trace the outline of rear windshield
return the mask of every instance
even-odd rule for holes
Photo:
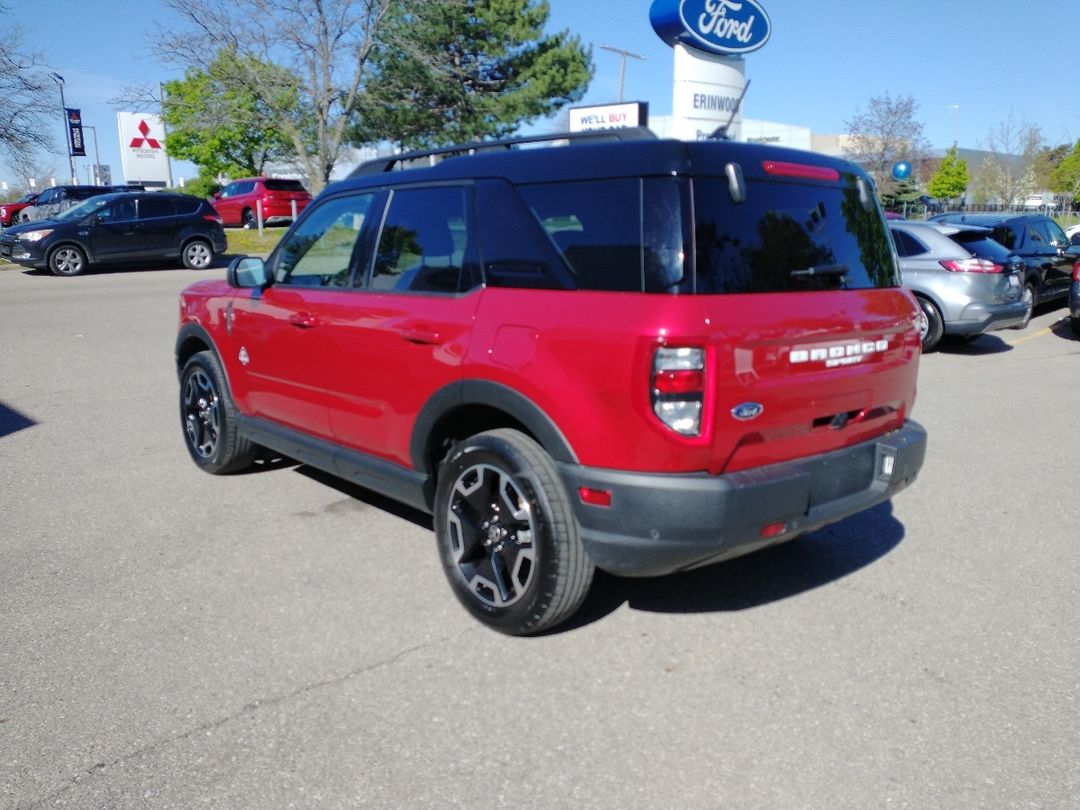
[[[949,238],[977,257],[988,259],[996,263],[1003,264],[1007,263],[1011,254],[1007,248],[993,239],[986,232],[966,231],[961,231],[954,234],[948,234]]]
[[[275,179],[268,179],[264,182],[264,186],[267,190],[274,191],[305,192],[305,189],[299,180]]]
[[[744,202],[733,203],[727,179],[697,179],[694,184],[697,293],[753,293],[809,291],[827,289],[863,289],[898,285],[890,238],[876,207],[864,208],[855,187],[834,186],[768,181],[748,181]]]

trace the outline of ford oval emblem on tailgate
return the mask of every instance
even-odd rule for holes
[[[752,402],[746,402],[738,405],[731,409],[731,413],[733,417],[741,421],[748,421],[758,417],[764,410],[763,404]]]

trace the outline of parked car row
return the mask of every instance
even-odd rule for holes
[[[932,216],[926,223],[894,219],[889,222],[898,254],[903,283],[911,289],[922,308],[925,320],[922,331],[924,351],[932,351],[945,335],[972,337],[994,330],[1026,327],[1035,306],[1069,296],[1073,327],[1080,335],[1080,307],[1077,277],[1080,248],[1052,218],[1037,214],[977,214],[949,213]]]
[[[80,274],[92,265],[181,260],[186,268],[199,269],[209,267],[215,256],[226,252],[227,243],[220,217],[207,201],[188,195],[159,192],[123,192],[97,195],[46,220],[19,223],[0,233],[0,257],[28,267],[51,270],[56,275],[71,276]]]

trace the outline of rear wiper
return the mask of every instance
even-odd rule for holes
[[[804,269],[790,271],[790,275],[794,277],[811,276],[841,276],[846,275],[849,271],[849,267],[845,265],[823,265],[819,266],[814,266]]]

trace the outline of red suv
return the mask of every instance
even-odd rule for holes
[[[658,575],[702,566],[788,540],[887,500],[914,480],[923,462],[927,435],[911,418],[920,353],[919,306],[899,281],[891,240],[870,179],[854,164],[815,154],[730,142],[682,143],[625,132],[578,136],[561,148],[441,150],[413,163],[415,153],[367,165],[322,194],[284,236],[269,258],[237,258],[223,280],[198,283],[182,292],[176,352],[181,420],[190,456],[205,471],[221,474],[248,468],[263,446],[433,514],[442,565],[456,597],[481,621],[508,634],[535,633],[567,619],[584,600],[596,567],[621,575]]]
[[[217,212],[221,215],[226,226],[256,227],[260,213],[264,224],[271,225],[289,223],[304,209],[312,197],[298,180],[261,177],[238,179],[228,183],[220,192],[215,193],[211,202]]]

